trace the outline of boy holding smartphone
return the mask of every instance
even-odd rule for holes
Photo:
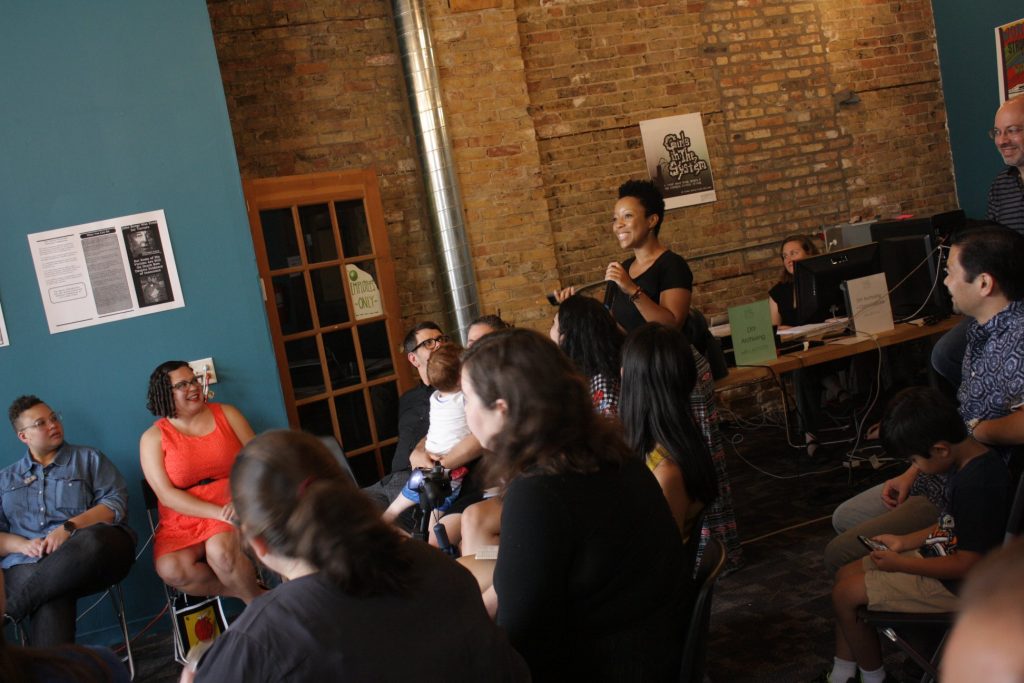
[[[1001,457],[969,434],[954,405],[937,391],[926,387],[914,387],[898,393],[887,405],[881,427],[881,439],[889,455],[905,458],[925,474],[949,474],[949,503],[935,526],[904,535],[883,534],[871,539],[888,547],[840,568],[832,594],[837,617],[836,654],[833,668],[823,679],[831,683],[855,682],[859,666],[862,683],[884,683],[887,679],[882,663],[879,640],[873,628],[857,620],[857,608],[866,604],[871,610],[909,612],[944,612],[956,610],[958,583],[982,556],[1002,542],[1009,505],[1009,475]]]

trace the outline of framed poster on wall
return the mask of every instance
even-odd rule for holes
[[[1000,94],[1000,104],[1024,93],[1024,18],[995,28],[995,38],[997,54],[997,63]]]

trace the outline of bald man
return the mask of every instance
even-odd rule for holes
[[[1021,170],[1024,166],[1024,96],[1006,101],[997,111],[990,134],[1003,160],[1007,167],[996,177],[991,186],[988,195],[987,218],[1024,234],[1024,185],[1022,181]]]

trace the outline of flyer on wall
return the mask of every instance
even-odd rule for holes
[[[668,209],[716,201],[716,197],[709,155],[701,116],[698,112],[639,122],[648,170],[651,179],[663,194]]]
[[[995,36],[997,55],[997,65],[1000,93],[1000,103],[1018,96],[1024,94],[1024,18],[995,28]]]
[[[4,347],[9,346],[10,342],[8,336],[3,313],[2,306],[0,306],[0,347]]]
[[[50,333],[52,334],[183,307],[184,303],[163,209],[32,234],[28,238]]]

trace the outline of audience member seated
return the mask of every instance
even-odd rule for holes
[[[621,418],[627,443],[637,457],[642,459],[657,479],[685,543],[689,541],[697,517],[718,495],[715,470],[708,448],[690,410],[689,401],[697,381],[695,355],[685,337],[680,331],[657,324],[648,324],[630,334],[623,349]]]
[[[881,439],[889,455],[910,460],[924,474],[949,474],[949,500],[936,524],[905,535],[881,534],[871,540],[886,547],[870,551],[870,556],[847,564],[838,571],[832,595],[837,618],[836,655],[832,671],[824,678],[832,683],[849,683],[859,679],[861,683],[883,683],[887,678],[882,664],[880,644],[874,628],[857,619],[857,609],[866,604],[870,610],[908,612],[948,612],[956,609],[959,582],[984,554],[999,545],[1003,539],[1010,498],[1008,470],[999,455],[971,436],[952,403],[934,388],[916,387],[899,392],[886,407],[881,426]]]
[[[405,538],[380,519],[379,512],[351,481],[319,440],[301,432],[273,431],[254,438],[243,450],[231,473],[231,490],[243,537],[260,562],[284,577],[286,582],[255,600],[203,656],[194,675],[196,681],[244,681],[248,683],[295,681],[376,680],[528,681],[526,666],[484,611],[477,587],[470,575],[434,548]],[[192,680],[192,670],[184,670],[182,681]]]
[[[497,620],[530,667],[534,680],[667,680],[678,675],[683,605],[687,603],[681,538],[656,480],[642,463],[632,455],[612,421],[599,417],[593,410],[585,382],[552,342],[533,331],[516,329],[490,334],[467,351],[464,358],[462,383],[470,428],[492,455],[496,480],[506,482],[501,525],[501,546],[493,576],[498,603]]]
[[[461,348],[455,345],[448,344],[440,347],[430,357],[427,364],[427,374],[431,385],[436,389],[430,397],[429,426],[425,444],[427,452],[448,471],[452,492],[435,510],[440,515],[444,515],[458,498],[468,469],[463,465],[452,466],[447,456],[455,446],[470,434],[466,420],[463,394],[460,388]],[[394,522],[401,513],[420,502],[419,492],[412,489],[409,482],[384,512],[383,519],[389,523]],[[459,517],[455,515],[447,515],[439,520],[446,528],[451,543],[459,543],[458,526],[452,522]],[[435,544],[437,539],[432,534],[430,541]]]
[[[1024,411],[1011,409],[1024,401],[1024,300],[1024,271],[1019,267],[1024,260],[1024,236],[999,225],[966,230],[954,237],[947,262],[948,273],[944,282],[951,294],[954,310],[970,317],[960,385],[957,394],[960,415],[977,440],[990,446],[1007,460],[1014,445],[1024,444]],[[858,495],[839,506],[832,517],[838,535],[825,550],[825,563],[830,572],[867,552],[857,540],[858,535],[872,536],[882,533],[908,533],[928,523],[943,506],[946,483],[911,466],[902,475]]]
[[[67,644],[55,647],[41,648],[35,647],[27,648],[6,644],[2,628],[0,627],[0,681],[7,683],[34,683],[41,681],[48,683],[128,683],[130,679],[127,669],[109,649],[98,647],[84,647]],[[5,612],[3,573],[0,571],[0,615]]]
[[[769,290],[769,300],[772,324],[782,328],[797,326],[803,322],[797,317],[796,296],[794,284],[794,262],[819,254],[819,250],[810,237],[803,235],[793,235],[784,239],[780,250],[783,266],[779,281]]]
[[[432,468],[434,460],[426,448],[426,437],[430,423],[430,398],[435,390],[430,384],[427,372],[427,362],[434,351],[450,341],[435,322],[427,321],[415,325],[406,335],[403,345],[409,364],[416,368],[422,384],[404,393],[399,402],[398,441],[392,462],[391,472],[376,483],[362,490],[384,510],[395,500],[408,480],[413,468]],[[452,517],[445,525],[457,525],[465,508],[482,498],[471,471],[464,480],[462,493],[447,512]],[[470,434],[451,449],[446,456],[446,462],[468,465],[479,458],[480,448],[476,438]],[[408,511],[395,521],[402,529],[411,530],[412,515]]]
[[[124,480],[112,463],[97,449],[66,443],[60,415],[40,399],[32,395],[19,397],[10,406],[8,416],[18,438],[26,447],[25,455],[0,472],[0,564],[6,584],[6,615],[26,627],[31,645],[45,647],[75,641],[77,598],[107,589],[125,578],[134,560],[135,536],[127,525],[127,492]],[[35,655],[23,654],[14,659],[35,660]]]
[[[617,414],[620,390],[621,350],[624,336],[607,310],[595,299],[580,295],[574,295],[562,302],[554,316],[549,336],[575,365],[577,369],[588,381],[594,408],[601,414],[612,416]]]
[[[158,498],[159,525],[156,530],[153,549],[155,570],[165,583],[187,594],[232,596],[248,602],[261,592],[253,566],[243,552],[237,531],[232,525],[235,513],[230,494],[228,478],[239,449],[254,436],[250,426],[238,409],[226,404],[208,403],[200,382],[186,361],[167,361],[158,366],[150,376],[147,409],[159,418],[140,438],[140,453],[143,475]]]
[[[467,329],[466,342],[467,349],[482,337],[497,331],[510,328],[510,325],[499,316],[494,314],[486,314],[478,317],[471,322]]]
[[[620,186],[618,192],[619,198],[614,207],[611,228],[621,248],[633,250],[633,256],[620,263],[615,261],[608,264],[604,279],[615,285],[609,288],[612,295],[611,312],[617,323],[627,332],[647,322],[657,322],[680,329],[685,322],[689,311],[693,285],[693,274],[684,258],[661,244],[658,237],[666,214],[663,196],[652,182],[644,180],[629,180]],[[555,292],[556,299],[561,302],[576,292],[572,286]]]
[[[942,683],[975,683],[982,680],[991,683],[1018,683],[1024,680],[1024,627],[1024,540],[1018,539],[1005,547],[994,551],[971,570],[960,596],[958,620],[945,649],[940,675]]]
[[[554,317],[549,336],[575,365],[577,369],[588,381],[594,410],[607,416],[617,415],[620,390],[620,363],[623,334],[606,309],[597,301],[583,295],[574,295],[562,302]],[[499,544],[500,536],[501,496],[495,495],[467,509],[463,526],[462,554],[474,556],[481,548]],[[485,590],[490,584],[490,576],[484,569],[474,568]],[[493,596],[488,596],[488,602],[493,602]]]

